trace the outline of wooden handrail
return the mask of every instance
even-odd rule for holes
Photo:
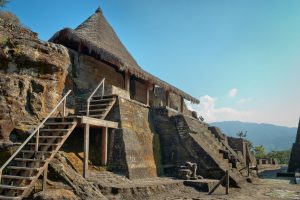
[[[87,100],[87,113],[86,111],[87,116],[89,116],[89,112],[90,102],[92,98],[98,90],[102,84],[102,89],[101,96],[103,99],[104,94],[105,78],[102,79],[102,80],[94,90]]]
[[[0,181],[1,183],[1,178],[2,172],[7,165],[15,158],[22,149],[30,140],[35,134],[39,133],[39,130],[44,124],[52,115],[63,102],[64,102],[64,106],[63,110],[64,110],[63,112],[65,112],[65,109],[66,103],[65,104],[66,99],[71,92],[71,90],[70,89],[60,101],[48,115],[39,125],[29,136],[15,152],[4,164],[0,169]],[[66,113],[64,113],[62,114],[64,115]],[[62,116],[64,117],[66,116]]]

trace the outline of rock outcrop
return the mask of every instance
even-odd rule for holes
[[[0,131],[0,147],[11,144],[10,137],[11,131],[15,129],[16,132],[27,133],[44,117],[50,112],[60,99],[64,90],[66,77],[68,73],[68,68],[70,64],[70,60],[67,49],[63,46],[39,40],[36,33],[17,25],[7,24],[0,19]]]

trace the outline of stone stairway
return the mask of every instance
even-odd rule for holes
[[[91,100],[89,105],[87,104],[81,106],[83,110],[79,110],[79,115],[84,115],[95,118],[101,119],[105,119],[105,118],[115,103],[117,98],[116,97],[115,95],[108,95],[104,96],[93,96],[92,95]]]
[[[185,138],[193,139],[196,143],[202,147],[214,161],[224,173],[228,170],[229,172],[231,183],[233,185],[238,185],[245,180],[244,175],[245,163],[240,162],[240,160],[232,149],[227,145],[217,139],[210,131],[207,124],[197,121],[190,121],[195,119],[189,119],[182,115],[172,116],[172,120],[176,123],[177,130],[180,137]],[[188,119],[191,123],[187,123]]]

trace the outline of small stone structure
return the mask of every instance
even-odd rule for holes
[[[288,171],[290,172],[294,172],[298,169],[300,169],[300,138],[300,120],[299,118],[299,122],[297,134],[295,142],[293,145],[291,153],[291,155],[288,167]]]

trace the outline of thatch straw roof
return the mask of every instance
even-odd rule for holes
[[[97,9],[95,13],[84,22],[75,29],[66,28],[56,33],[50,40],[50,41],[61,44],[67,47],[91,56],[97,59],[107,62],[116,67],[121,71],[126,71],[141,79],[142,79],[150,83],[155,84],[167,90],[175,93],[194,103],[199,103],[199,100],[160,79],[145,71],[141,68],[127,50],[103,15],[101,10]]]

